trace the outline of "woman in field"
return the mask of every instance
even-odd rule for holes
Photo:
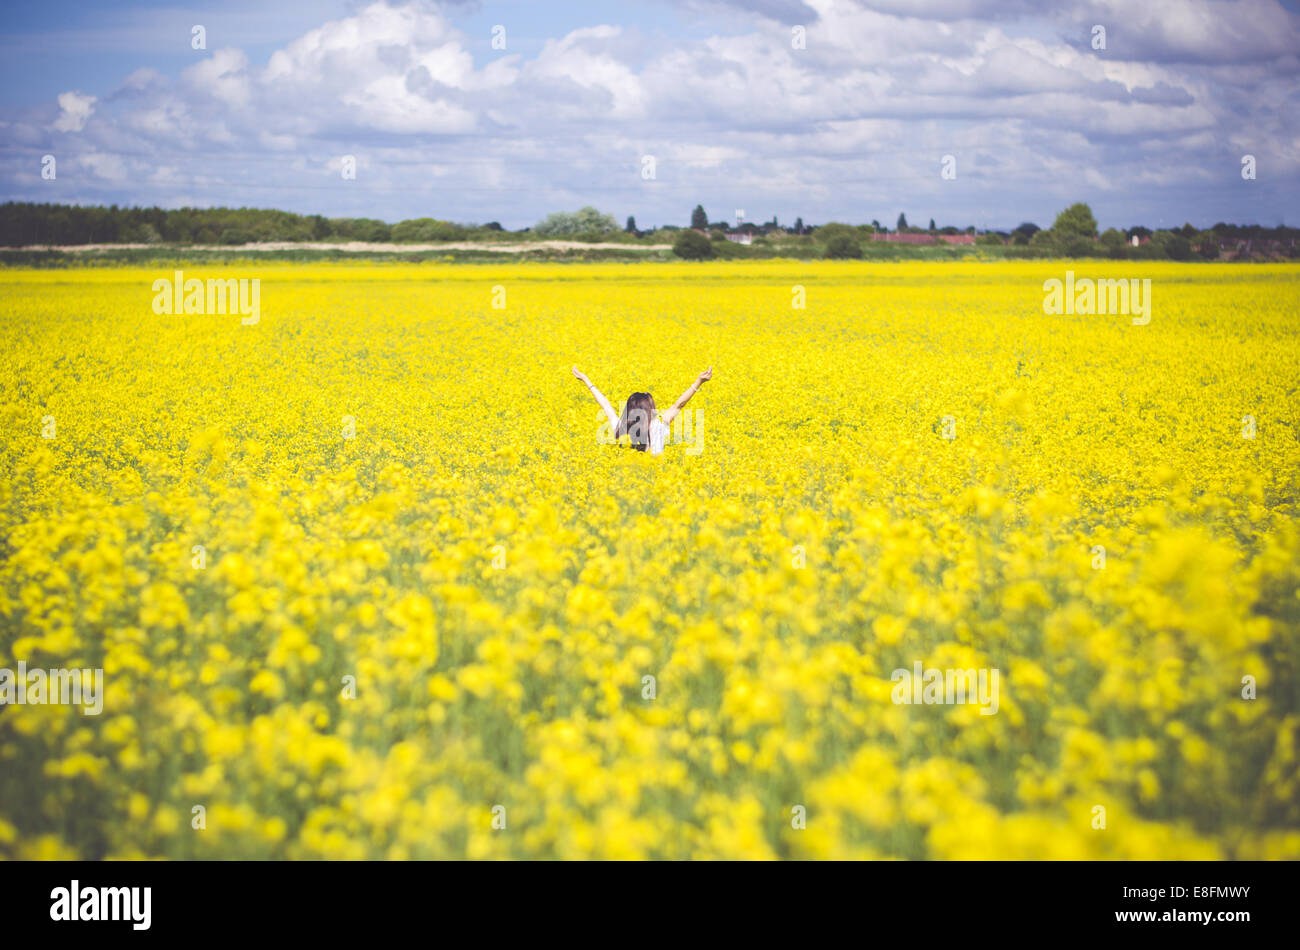
[[[653,455],[662,454],[672,421],[701,386],[711,378],[712,367],[701,373],[694,382],[661,417],[656,415],[656,408],[652,395],[644,392],[634,392],[628,399],[621,417],[616,413],[607,399],[575,365],[572,370],[575,377],[587,386],[595,400],[605,413],[616,441],[624,434],[629,436],[630,444],[639,451],[648,451]]]

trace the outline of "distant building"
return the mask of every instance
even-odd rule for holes
[[[724,235],[727,241],[744,245],[752,245],[752,234],[745,232],[729,232]]]

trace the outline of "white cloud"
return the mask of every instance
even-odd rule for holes
[[[521,52],[487,54],[435,6],[376,2],[303,32],[259,65],[239,48],[218,48],[170,79],[147,67],[132,72],[102,101],[79,92],[62,93],[53,126],[18,120],[6,125],[6,140],[45,144],[46,128],[85,140],[85,171],[98,181],[140,185],[113,193],[114,200],[164,203],[171,187],[208,203],[247,203],[395,218],[420,214],[523,225],[571,200],[651,222],[715,196],[718,208],[744,206],[757,219],[766,200],[806,216],[892,220],[901,205],[929,204],[935,217],[973,220],[977,208],[1002,205],[1018,221],[1065,190],[1110,195],[1125,213],[1149,196],[1151,182],[1197,181],[1227,202],[1240,195],[1229,152],[1242,142],[1278,177],[1296,170],[1295,134],[1286,117],[1298,103],[1297,62],[1278,53],[1295,35],[1297,19],[1271,1],[1157,0],[1140,7],[1100,0],[1057,14],[1030,4],[959,0],[904,4],[888,0],[766,0],[758,5],[731,4],[727,29],[665,41],[610,22],[572,30]],[[1108,50],[1094,52],[1086,43],[1090,21],[1108,24]],[[938,156],[958,155],[958,183],[940,182]],[[793,49],[787,15],[807,23],[807,48]],[[357,181],[338,176],[337,155],[357,156]],[[649,183],[639,176],[641,155],[656,155],[660,174]],[[166,175],[142,165],[164,153]],[[1281,203],[1296,208],[1292,185]]]
[[[109,154],[91,152],[78,156],[77,164],[95,178],[114,183],[120,183],[126,180],[127,176],[126,163],[120,156]]]
[[[192,89],[234,107],[241,107],[248,104],[252,96],[252,81],[249,73],[247,56],[240,50],[231,48],[217,49],[210,57],[182,71],[182,79]]]
[[[258,137],[258,141],[266,148],[275,151],[291,151],[297,146],[297,140],[294,136],[286,135],[278,135],[268,131],[262,131]]]
[[[56,98],[60,108],[60,113],[51,127],[56,131],[77,132],[82,130],[93,113],[97,97],[84,95],[77,92],[70,91],[61,94]]]
[[[607,41],[616,40],[621,32],[618,27],[604,25],[572,31],[558,40],[548,40],[536,60],[524,69],[525,80],[559,80],[571,82],[586,92],[596,92],[600,98],[582,98],[583,107],[595,106],[603,114],[619,119],[635,119],[644,115],[646,103],[641,81],[631,69],[617,60]],[[555,88],[563,88],[563,83],[546,83]]]
[[[1089,6],[1095,22],[1107,26],[1108,49],[1126,59],[1198,63],[1243,63],[1295,56],[1300,50],[1300,21],[1274,0],[1143,0],[1142,4],[1128,0],[1094,0]]]

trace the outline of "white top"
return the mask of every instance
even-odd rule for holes
[[[649,426],[649,443],[648,452],[653,455],[662,454],[669,432],[669,427],[661,418],[656,417]]]

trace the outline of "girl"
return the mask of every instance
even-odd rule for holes
[[[672,422],[686,404],[705,382],[711,379],[712,367],[701,373],[696,380],[661,417],[657,417],[654,400],[650,393],[635,392],[628,398],[622,417],[618,416],[604,395],[600,393],[587,377],[574,366],[572,371],[575,377],[585,384],[607,417],[615,440],[625,434],[629,436],[630,444],[639,451],[648,451],[653,455],[661,454]]]

